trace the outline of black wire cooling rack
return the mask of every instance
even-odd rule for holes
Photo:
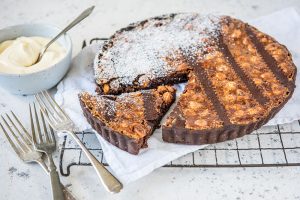
[[[273,167],[296,166],[300,166],[300,120],[299,120],[289,124],[263,127],[244,137],[221,143],[210,145],[205,148],[189,154],[167,164],[163,167],[249,167]],[[70,168],[73,166],[89,166],[91,165],[78,145],[74,142],[70,136],[65,136],[61,144],[60,161],[60,173],[64,176],[70,175]],[[88,131],[76,133],[86,146],[93,154],[93,155],[105,165],[107,165],[99,142],[96,137],[95,133]],[[93,38],[89,43],[96,42],[100,40],[105,40],[105,38]],[[85,40],[83,43],[83,48],[88,44]]]
[[[221,143],[210,145],[205,148],[189,154],[167,164],[163,167],[272,167],[295,166],[300,166],[300,121],[296,121],[290,124],[265,127],[255,131],[253,133],[237,139]],[[60,173],[64,176],[68,176],[70,173],[70,168],[73,166],[90,166],[90,164],[78,145],[74,143],[71,137],[65,136],[61,145],[60,160]],[[98,160],[107,166],[101,147],[94,132],[89,131],[77,133],[83,142]]]

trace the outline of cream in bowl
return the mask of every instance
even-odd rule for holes
[[[59,62],[66,54],[66,50],[61,45],[56,42],[53,43],[47,50],[40,61],[36,63],[40,52],[43,47],[52,39],[44,37],[34,36],[36,37],[26,37],[22,36],[12,40],[8,40],[0,43],[0,72],[4,73],[15,74],[26,74],[38,71],[49,67]]]
[[[4,89],[14,94],[21,94],[23,95],[34,94],[38,92],[52,88],[62,79],[67,72],[70,66],[72,53],[72,45],[70,37],[66,34],[63,35],[51,45],[38,63],[35,63],[42,48],[62,30],[52,25],[42,24],[24,24],[8,27],[0,30],[0,90]]]

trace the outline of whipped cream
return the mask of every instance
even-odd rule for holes
[[[8,40],[0,43],[0,73],[17,74],[25,74],[35,72],[49,67],[59,62],[66,54],[66,50],[62,46],[55,42],[49,47],[45,53],[42,58],[38,63],[34,64],[36,61],[41,50],[51,39],[43,37],[20,37],[13,40]]]

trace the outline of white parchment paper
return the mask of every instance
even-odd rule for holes
[[[139,155],[132,155],[117,148],[107,142],[100,136],[98,136],[100,142],[107,162],[113,171],[114,175],[121,180],[123,184],[128,183],[148,174],[155,169],[160,167],[181,156],[205,147],[205,145],[199,146],[192,146],[166,143],[162,141],[161,133],[161,129],[157,129],[148,141],[148,148],[141,151]],[[91,128],[85,119],[82,113],[77,96],[79,92],[84,91],[94,92],[95,88],[92,65],[95,54],[98,51],[99,45],[93,45],[82,50],[73,60],[71,69],[66,77],[57,87],[58,91],[55,97],[58,102],[69,115],[76,124],[80,130],[86,130]],[[291,52],[296,66],[300,66],[300,17],[294,9],[289,8],[255,20],[249,20],[248,22],[263,31],[275,37],[281,43],[287,46]],[[286,105],[267,125],[272,125],[292,122],[294,120],[300,119],[300,78],[298,73],[295,93],[291,99]],[[180,92],[183,88],[181,84],[177,86]]]

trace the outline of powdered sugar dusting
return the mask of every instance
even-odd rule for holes
[[[146,91],[135,92],[131,93],[124,93],[118,96],[108,95],[93,95],[87,92],[83,92],[81,93],[81,97],[83,97],[84,101],[89,101],[94,105],[93,108],[94,108],[96,113],[102,113],[101,115],[105,117],[112,118],[113,118],[115,114],[117,111],[117,104],[129,105],[127,104],[129,104],[137,106],[137,98],[138,94],[143,93],[150,92],[150,90],[146,90]]]
[[[105,116],[109,118],[113,117],[114,116],[116,112],[116,108],[115,101],[108,98],[107,98],[100,96],[95,96],[96,100],[97,107],[98,107],[100,112]]]
[[[110,81],[110,88],[117,88],[121,85],[130,85],[135,81],[142,84],[150,79],[166,76],[170,72],[176,71],[175,67],[170,65],[166,62],[166,58],[176,58],[178,52],[191,54],[205,50],[207,42],[217,37],[220,17],[208,15],[204,16],[197,14],[177,14],[174,18],[168,17],[161,19],[150,19],[145,24],[138,26],[134,29],[129,31],[125,31],[115,35],[113,46],[103,53],[100,60],[95,59],[95,71],[96,79],[99,84],[105,83]]]
[[[87,92],[83,92],[79,94],[80,98],[91,111],[94,116],[98,117],[100,112],[101,114],[101,116],[105,118],[114,116],[116,111],[115,101],[104,96],[92,95],[91,93]]]
[[[117,96],[111,95],[93,95],[87,92],[81,92],[80,96],[86,104],[89,102],[93,104],[93,109],[95,109],[93,114],[97,116],[100,112],[102,117],[114,118],[115,113],[117,113],[118,106],[117,105],[126,109],[127,108],[129,109],[128,105],[134,105],[135,107],[140,106],[138,107],[143,108],[143,101],[138,97],[142,98],[142,94],[150,93],[154,90],[141,90],[141,91],[129,93],[123,93]]]

